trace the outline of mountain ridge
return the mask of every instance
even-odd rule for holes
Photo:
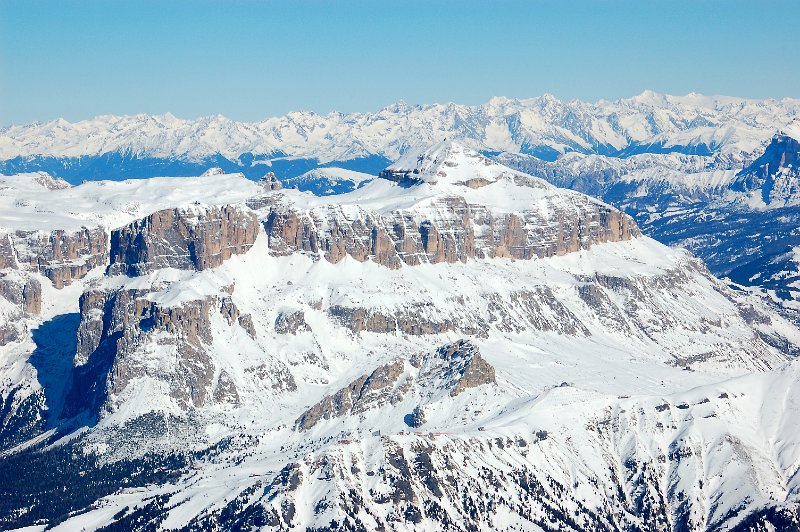
[[[539,147],[557,153],[568,151],[609,154],[630,151],[663,151],[671,146],[693,146],[702,151],[734,145],[738,151],[751,152],[764,142],[763,123],[777,129],[790,127],[800,110],[800,99],[764,100],[693,95],[678,97],[645,92],[637,97],[591,103],[575,100],[564,102],[548,96],[526,99],[494,98],[483,104],[470,106],[452,103],[412,106],[391,105],[373,113],[330,113],[296,112],[255,122],[237,122],[218,115],[183,121],[171,115],[102,116],[73,123],[61,120],[0,128],[0,159],[38,155],[75,157],[115,152],[164,157],[180,157],[192,160],[219,154],[233,161],[247,153],[259,156],[284,153],[292,157],[319,157],[322,162],[379,154],[395,159],[407,149],[408,138],[415,137],[423,144],[433,144],[449,133],[465,138],[473,149],[532,152]],[[718,137],[709,129],[737,125],[741,133],[730,130]],[[344,142],[334,141],[345,133]],[[179,131],[181,135],[172,137],[171,131]]]

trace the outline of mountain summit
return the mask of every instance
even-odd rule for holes
[[[782,132],[775,135],[763,153],[753,163],[738,174],[734,188],[751,193],[758,191],[765,206],[774,207],[800,204],[800,142]]]
[[[433,184],[465,185],[475,189],[495,182],[501,178],[518,173],[455,141],[445,139],[431,147],[416,150],[410,149],[395,163],[381,172],[380,177],[399,182],[423,182]]]

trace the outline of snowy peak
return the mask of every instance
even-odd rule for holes
[[[764,205],[772,207],[800,204],[800,142],[784,133],[780,132],[773,137],[763,154],[737,176],[737,180],[733,185],[734,190],[760,194],[760,198]]]
[[[371,113],[330,113],[326,115],[298,112],[250,123],[233,121],[220,116],[185,121],[169,115],[104,116],[73,123],[62,120],[0,128],[0,161],[29,157],[67,157],[98,156],[111,153],[131,153],[141,157],[170,158],[200,163],[219,154],[233,162],[245,154],[319,159],[322,163],[377,155],[394,160],[417,142],[431,144],[445,137],[456,139],[476,149],[495,151],[516,151],[550,158],[571,151],[609,155],[670,152],[692,153],[707,150],[735,156],[762,148],[777,128],[789,127],[800,111],[800,99],[758,100],[694,94],[671,96],[645,91],[641,95],[611,102],[561,101],[550,95],[527,99],[493,98],[483,105],[440,104],[411,106],[402,102]],[[716,138],[713,132],[728,132]]]
[[[296,188],[301,191],[308,191],[318,196],[334,195],[353,191],[368,182],[375,179],[376,175],[335,167],[323,167],[308,171],[299,176],[287,179],[282,183],[289,188]]]
[[[226,173],[221,168],[217,167],[212,167],[205,171],[201,176],[202,177],[212,176],[217,175],[223,175]]]
[[[512,177],[518,173],[457,142],[446,139],[428,148],[407,151],[398,161],[380,173],[380,177],[401,183],[418,183],[458,185],[478,188],[494,183],[503,178]]]

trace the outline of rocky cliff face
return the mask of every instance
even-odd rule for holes
[[[436,353],[436,368],[427,369],[428,377],[447,382],[451,388],[450,395],[456,396],[468,389],[485,384],[496,384],[495,369],[486,360],[481,357],[478,347],[473,343],[467,340],[461,340],[442,347]]]
[[[105,229],[98,227],[93,228],[83,228],[77,231],[55,230],[51,232],[39,231],[17,231],[0,235],[0,268],[18,268],[39,273],[50,279],[56,288],[62,288],[83,277],[92,269],[106,263],[108,259],[108,237]]]
[[[590,248],[593,244],[627,240],[638,235],[639,231],[632,219],[616,209],[582,195],[559,191],[542,181],[504,167],[476,153],[454,144],[447,144],[415,157],[408,156],[407,165],[400,163],[381,174],[387,181],[399,182],[398,190],[407,187],[407,196],[424,198],[419,203],[374,211],[349,201],[322,203],[310,208],[302,198],[280,194],[257,197],[248,201],[249,206],[260,211],[271,249],[275,254],[289,254],[299,251],[315,254],[335,264],[347,255],[359,261],[371,260],[390,268],[424,263],[465,262],[470,259],[499,258],[527,259],[555,256]],[[498,196],[505,198],[499,206],[484,200]],[[506,198],[520,208],[511,210],[505,207]],[[390,188],[386,192],[398,194]]]
[[[759,194],[764,204],[770,206],[797,205],[800,194],[800,141],[784,134],[777,134],[771,141],[762,154],[750,165],[739,173],[736,180],[730,187],[736,190]]]
[[[245,209],[234,206],[163,210],[111,232],[110,273],[124,273],[135,276],[162,268],[194,269],[198,271],[218,266],[232,255],[243,253],[253,245],[259,229],[257,217]]]
[[[0,234],[0,269],[13,268],[18,267],[10,234],[6,233],[4,234]]]
[[[260,179],[260,184],[265,191],[270,191],[279,190],[283,188],[281,182],[277,177],[274,172],[269,172]]]
[[[34,318],[42,311],[42,289],[41,284],[38,280],[18,271],[6,272],[0,271],[0,346],[24,339],[28,332],[25,318]]]
[[[632,218],[612,208],[577,195],[571,203],[550,205],[547,218],[535,211],[512,213],[499,213],[482,206],[468,203],[464,198],[446,197],[436,200],[429,212],[438,214],[437,218],[428,218],[420,213],[400,211],[385,215],[363,211],[355,218],[336,206],[324,210],[304,211],[282,204],[271,206],[264,222],[271,250],[279,255],[301,251],[316,254],[335,264],[347,256],[360,261],[371,260],[390,268],[397,268],[404,264],[465,262],[469,259],[498,258],[528,259],[555,256],[590,248],[593,244],[627,240],[640,234]]]
[[[42,300],[42,290],[40,282],[33,278],[26,278],[22,276],[14,276],[4,275],[0,273],[0,296],[15,305],[19,306],[21,311],[28,314],[38,314],[41,312]]]
[[[370,408],[377,408],[384,404],[395,404],[403,399],[413,380],[407,376],[403,380],[402,384],[398,386],[398,382],[405,370],[405,364],[403,360],[395,360],[376,369],[372,373],[363,375],[332,395],[326,397],[303,413],[296,421],[296,427],[300,430],[307,430],[314,426],[321,421],[358,413]]]
[[[454,397],[469,389],[484,385],[496,384],[495,369],[480,354],[479,348],[470,340],[460,340],[441,347],[433,353],[417,354],[408,360],[396,359],[379,367],[370,373],[363,375],[332,395],[326,397],[308,409],[296,420],[295,425],[298,430],[308,430],[322,421],[358,414],[385,406],[392,406],[408,400],[425,400],[438,393],[445,392]],[[418,403],[413,418],[419,421],[424,418],[423,410]]]
[[[332,320],[355,333],[366,332],[384,334],[392,334],[399,333],[416,336],[441,334],[455,331],[462,334],[471,334],[477,336],[485,336],[485,329],[489,326],[482,316],[475,316],[470,320],[464,321],[455,319],[454,313],[448,311],[442,312],[432,312],[428,305],[421,304],[417,305],[412,304],[398,309],[353,307],[338,305],[332,305],[327,311]]]
[[[217,303],[213,298],[189,302],[175,308],[162,308],[146,298],[146,294],[131,289],[112,292],[88,291],[81,297],[81,322],[78,332],[78,342],[75,360],[77,378],[71,405],[76,414],[83,407],[96,409],[103,405],[109,395],[120,395],[133,380],[149,375],[157,378],[169,386],[169,395],[185,406],[202,406],[210,394],[215,367],[205,348],[210,342],[210,313]],[[153,367],[136,354],[160,333],[164,333],[157,343],[173,353],[175,358],[167,367]],[[95,404],[81,404],[81,397],[94,397]]]
[[[185,302],[176,306],[165,306],[151,300],[149,291],[127,290],[89,290],[82,295],[80,302],[81,319],[77,334],[77,348],[75,357],[76,385],[72,392],[70,408],[76,413],[83,408],[98,409],[110,397],[118,397],[137,379],[148,377],[164,384],[168,390],[168,395],[184,408],[201,407],[211,401],[237,403],[239,397],[233,379],[215,364],[213,354],[209,352],[213,340],[211,321],[214,315],[220,316],[232,327],[241,327],[251,338],[255,333],[250,316],[240,312],[229,296],[211,297]],[[156,347],[160,350],[171,353],[158,364],[139,355]],[[96,397],[94,405],[82,402],[84,397]]]

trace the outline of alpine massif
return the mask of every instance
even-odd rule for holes
[[[628,100],[596,103],[494,99],[482,106],[393,106],[374,114],[320,116],[299,113],[250,125],[219,118],[185,121],[170,116],[103,117],[73,125],[62,121],[4,129],[0,143],[0,346],[0,527],[5,528],[106,529],[583,530],[792,530],[800,527],[800,362],[795,360],[800,340],[793,312],[797,266],[798,100],[760,101],[646,93]],[[119,180],[156,174],[200,176]]]
[[[497,159],[503,164],[566,187],[598,197],[630,214],[647,234],[666,244],[684,246],[705,261],[715,275],[767,289],[769,295],[793,313],[796,290],[790,281],[797,277],[796,249],[800,246],[797,173],[798,141],[800,137],[800,99],[756,100],[695,94],[672,96],[646,91],[636,97],[610,102],[560,101],[549,95],[521,101],[498,97],[480,106],[449,104],[413,106],[401,102],[372,113],[318,115],[302,111],[254,123],[235,122],[220,116],[185,121],[170,115],[103,116],[76,123],[59,120],[0,129],[0,173],[44,171],[78,185],[82,180],[198,175],[213,166],[257,180],[271,170],[284,184],[319,194],[350,192],[409,150],[416,151],[448,138]]]

